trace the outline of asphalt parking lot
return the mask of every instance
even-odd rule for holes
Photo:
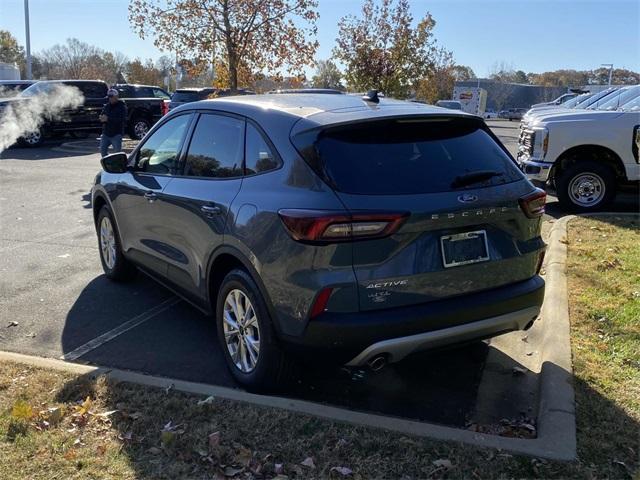
[[[100,167],[98,154],[91,152],[90,141],[69,146],[52,143],[37,149],[12,148],[0,154],[0,349],[10,351],[130,370],[193,381],[236,387],[218,350],[214,322],[158,284],[141,275],[131,284],[114,284],[102,275],[92,217],[89,192],[94,176]],[[298,383],[282,394],[346,407],[462,427],[473,421],[480,410],[486,422],[512,415],[533,415],[535,380],[523,380],[511,375],[511,367],[520,365],[508,343],[520,343],[521,332],[495,342],[478,342],[458,348],[414,356],[377,372],[340,369],[309,370]],[[502,402],[488,402],[487,389],[478,387],[484,382],[497,380],[486,368],[488,358],[492,372],[503,372],[497,388],[511,392],[510,396],[502,395]],[[491,122],[495,131],[511,150],[517,141],[517,123]],[[563,214],[551,199],[547,220]],[[623,202],[615,207],[624,210],[637,208],[637,204]]]

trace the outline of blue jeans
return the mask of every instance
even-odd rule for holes
[[[102,133],[100,141],[100,148],[101,156],[105,157],[108,153],[109,144],[113,147],[113,153],[122,151],[122,135],[118,134],[110,137]]]

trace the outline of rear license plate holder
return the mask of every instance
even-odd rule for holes
[[[478,230],[458,234],[441,236],[440,239],[442,256],[444,267],[448,268],[488,261],[490,259],[488,247],[486,230]]]

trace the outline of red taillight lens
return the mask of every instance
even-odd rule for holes
[[[317,296],[311,310],[310,317],[312,319],[316,317],[325,311],[327,304],[332,292],[332,288],[326,288],[322,290]]]
[[[385,237],[396,232],[409,215],[405,213],[377,213],[361,212],[351,213],[340,211],[327,211],[287,209],[279,211],[279,215],[293,239],[301,242],[328,243]]]
[[[165,100],[164,99],[161,105],[161,115],[163,115],[163,116],[167,114],[169,110],[169,106],[167,101]]]
[[[541,216],[545,213],[546,195],[546,191],[537,188],[535,191],[519,199],[520,207],[528,218],[536,218]]]

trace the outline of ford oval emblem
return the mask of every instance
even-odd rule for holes
[[[479,199],[476,195],[470,194],[465,193],[465,194],[460,195],[457,197],[459,202],[466,203],[470,203],[475,202]]]

